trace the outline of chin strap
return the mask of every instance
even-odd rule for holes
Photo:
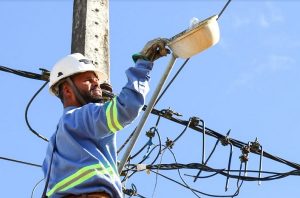
[[[68,82],[75,94],[76,99],[77,99],[82,106],[86,104],[87,104],[86,100],[83,98],[78,89],[71,79],[70,78],[69,76],[66,80]]]

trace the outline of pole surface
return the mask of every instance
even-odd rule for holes
[[[109,80],[110,73],[109,40],[109,0],[74,0],[73,11],[72,39],[71,53],[81,53],[91,60],[99,69],[101,71],[107,75]]]

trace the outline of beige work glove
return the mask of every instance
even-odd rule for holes
[[[134,54],[132,57],[135,63],[138,59],[142,59],[147,60],[153,62],[159,58],[160,58],[163,56],[165,56],[170,53],[170,51],[166,46],[168,39],[162,38],[158,38],[150,41],[146,44],[142,50],[142,51],[137,54]]]

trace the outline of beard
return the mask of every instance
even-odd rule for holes
[[[90,90],[84,91],[81,90],[80,93],[85,101],[88,103],[102,103],[103,101],[102,93],[101,89],[98,88],[100,87],[95,87]],[[97,90],[100,90],[100,94],[97,93]]]

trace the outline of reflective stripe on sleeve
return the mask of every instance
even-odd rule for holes
[[[110,101],[107,107],[106,112],[107,124],[110,131],[114,133],[122,129],[123,128],[119,122],[118,119],[118,113],[117,106],[116,97],[111,101]]]
[[[113,179],[117,177],[111,166],[107,167],[108,168],[105,167],[101,164],[95,164],[93,165],[87,166],[80,169],[75,173],[62,180],[58,183],[51,189],[47,193],[48,197],[52,196],[55,192],[62,192],[80,184],[96,175],[102,175],[106,174]]]

